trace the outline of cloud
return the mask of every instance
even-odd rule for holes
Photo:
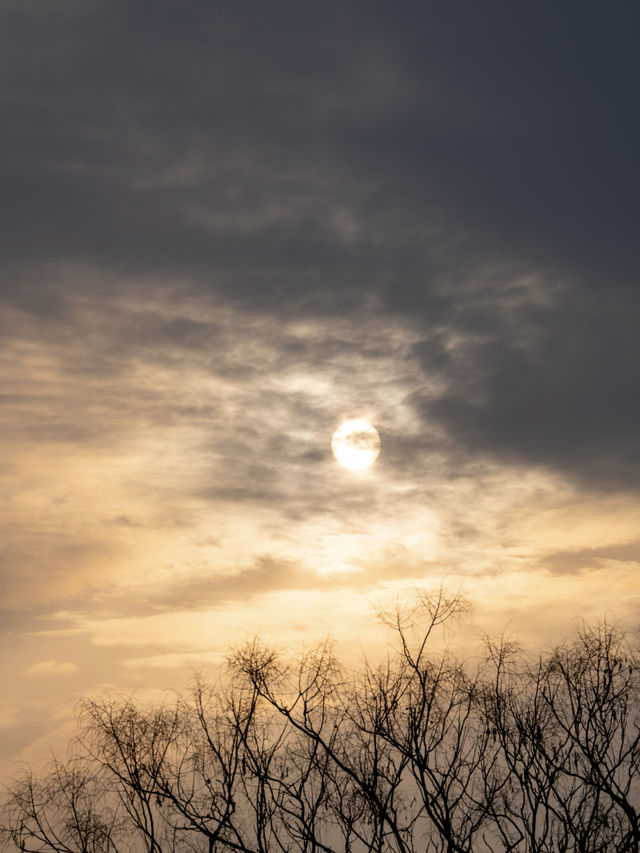
[[[528,621],[543,608],[534,596],[566,591],[544,625],[573,612],[632,598],[636,532],[640,491],[640,292],[637,287],[640,123],[636,10],[584,4],[576,16],[558,4],[435,4],[301,3],[87,0],[10,2],[0,9],[0,122],[0,257],[0,428],[4,443],[0,570],[7,642],[29,637],[19,668],[62,675],[75,659],[87,691],[96,672],[111,684],[127,678],[121,649],[132,644],[140,661],[159,642],[157,665],[210,656],[207,631],[217,648],[249,624],[279,630],[283,611],[296,622],[288,634],[297,643],[311,625],[320,635],[332,624],[352,635],[351,614],[376,590],[445,577],[469,581],[496,615]],[[332,460],[328,441],[340,421],[362,416],[379,428],[383,451],[373,470],[356,482]],[[621,578],[619,591],[606,580],[609,568]]]
[[[593,568],[599,568],[616,564],[640,564],[640,540],[623,543],[616,543],[596,548],[585,548],[553,552],[544,557],[542,564],[556,574],[578,574]]]
[[[54,659],[39,662],[29,667],[26,672],[32,675],[44,675],[65,676],[74,674],[79,671],[77,666],[71,662],[59,662]]]
[[[607,300],[583,283],[573,283],[558,292],[547,286],[543,301],[535,291],[514,304],[512,294],[499,288],[484,302],[461,299],[458,309],[469,317],[463,328],[454,321],[439,335],[427,337],[415,350],[426,372],[436,370],[446,381],[446,390],[436,399],[415,400],[425,420],[434,419],[456,445],[469,454],[480,453],[526,465],[541,465],[569,477],[584,487],[637,492],[640,481],[640,435],[636,427],[640,414],[640,404],[634,390],[640,383],[640,341],[632,330],[640,308],[640,295]]]
[[[15,726],[20,720],[20,707],[8,705],[0,706],[0,730]]]
[[[3,12],[4,60],[12,74],[13,96],[5,101],[0,163],[9,187],[3,198],[4,297],[38,336],[37,317],[66,349],[60,366],[78,382],[115,379],[143,359],[177,363],[211,352],[210,369],[238,383],[255,376],[256,364],[237,357],[238,343],[252,341],[251,316],[271,330],[275,341],[286,319],[339,318],[351,331],[315,346],[282,337],[273,371],[293,358],[296,346],[315,365],[330,357],[331,347],[346,360],[365,314],[396,318],[411,337],[421,337],[413,399],[425,433],[434,425],[443,429],[458,464],[481,453],[560,471],[582,486],[637,491],[639,351],[636,230],[638,184],[635,160],[640,131],[634,107],[639,74],[629,10],[610,15],[590,7],[577,19],[548,4],[497,14],[465,2],[455,10],[407,7],[394,14],[328,2],[320,15],[287,1],[267,16],[261,5],[209,7],[92,2],[33,11],[13,4]],[[99,426],[93,418],[67,422],[54,408],[46,422],[31,418],[31,431],[65,440],[89,441]],[[246,319],[230,339],[229,328],[200,314],[225,304]],[[423,399],[420,387],[437,374],[443,393]],[[256,471],[256,495],[269,495],[268,472]],[[35,403],[25,390],[17,402],[27,418]],[[225,487],[237,501],[247,496],[244,484]],[[159,417],[149,388],[140,405]],[[134,296],[150,310],[130,310]],[[381,351],[388,334],[380,323]]]

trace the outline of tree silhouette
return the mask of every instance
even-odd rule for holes
[[[485,657],[476,665],[435,649],[434,631],[465,611],[463,600],[442,593],[420,594],[412,605],[379,614],[392,631],[396,642],[381,665],[364,664],[355,672],[340,663],[329,641],[293,660],[256,640],[230,653],[227,681],[215,688],[197,679],[192,694],[163,707],[144,707],[130,700],[100,699],[84,701],[72,760],[56,762],[39,778],[27,771],[6,790],[1,830],[8,849],[70,853],[212,851],[315,851],[425,853],[592,853],[610,851],[640,853],[640,672],[636,651],[619,630],[609,625],[582,629],[534,661],[509,641],[487,642]]]

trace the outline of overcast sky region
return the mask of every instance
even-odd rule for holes
[[[373,608],[413,585],[462,589],[472,602],[473,631],[509,631],[531,646],[548,642],[578,619],[614,618],[635,631],[640,613],[640,318],[639,11],[634,3],[350,2],[153,0],[5,0],[0,7],[0,377],[0,589],[0,765],[5,776],[22,760],[36,761],[73,728],[73,698],[112,690],[153,697],[188,684],[192,671],[220,664],[229,646],[255,633],[294,650],[330,633],[347,652],[372,651],[380,641]],[[360,474],[338,466],[329,446],[338,424],[363,417],[381,433],[380,459]]]

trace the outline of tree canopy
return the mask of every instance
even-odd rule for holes
[[[256,640],[229,653],[228,677],[215,687],[198,678],[191,693],[163,706],[145,706],[131,699],[101,698],[82,701],[77,735],[66,761],[54,760],[41,775],[26,771],[5,790],[1,823],[6,850],[65,853],[173,853],[179,851],[238,851],[242,853],[360,851],[388,853],[570,853],[640,852],[640,672],[637,650],[614,625],[584,626],[533,660],[510,641],[486,642],[485,655],[472,664],[434,646],[434,630],[460,613],[464,602],[441,591],[437,595],[420,594],[412,607],[381,614],[396,638],[384,662],[374,665],[365,660],[356,671],[340,662],[330,641],[291,659]]]

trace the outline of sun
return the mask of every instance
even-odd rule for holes
[[[374,463],[380,453],[380,438],[376,429],[365,420],[357,419],[344,422],[334,433],[331,444],[333,453],[337,461],[345,467],[353,471],[361,471],[366,469]]]

